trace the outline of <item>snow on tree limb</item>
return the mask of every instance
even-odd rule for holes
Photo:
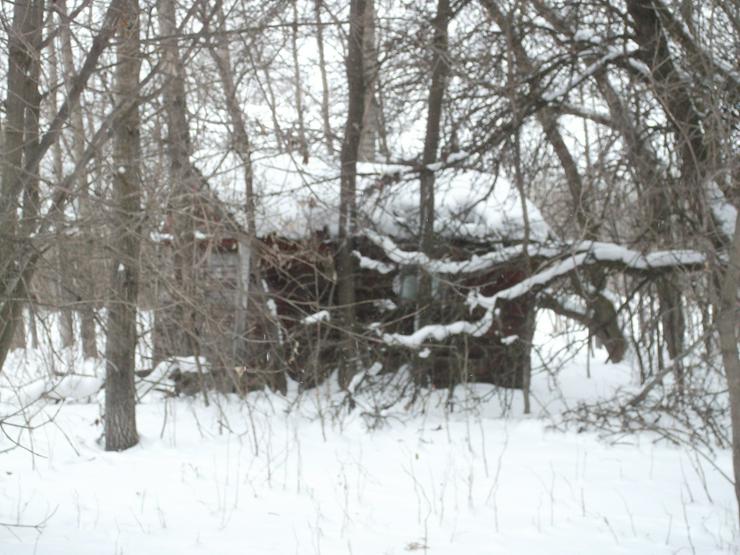
[[[469,296],[467,302],[471,310],[477,307],[485,308],[485,314],[477,321],[462,320],[447,324],[435,324],[425,326],[411,334],[383,334],[382,339],[386,344],[417,348],[430,339],[440,341],[452,336],[464,333],[477,337],[487,333],[493,323],[496,306],[499,300],[514,300],[529,294],[536,294],[558,279],[566,276],[584,266],[595,264],[604,264],[615,266],[626,272],[659,272],[677,269],[694,270],[703,268],[707,257],[698,251],[688,250],[667,250],[644,254],[617,244],[588,241],[582,241],[572,246],[573,252],[570,256],[555,263],[514,285],[489,296],[483,295],[478,291],[473,291]],[[417,260],[417,256],[407,256],[405,260]],[[419,253],[406,253],[398,259],[402,259],[407,255],[414,255]],[[428,268],[431,261],[426,260]]]
[[[573,255],[586,254],[585,258],[581,259],[578,265],[600,263],[616,265],[628,272],[641,272],[681,268],[692,270],[702,266],[706,260],[705,255],[696,250],[667,250],[644,254],[636,250],[612,243],[591,241],[580,241],[576,242],[529,243],[526,254],[531,258],[555,259]],[[384,254],[395,264],[401,266],[416,266],[434,274],[462,274],[479,272],[510,261],[525,254],[523,245],[504,247],[479,255],[475,254],[466,260],[432,259],[418,251],[403,250],[393,239],[370,230],[365,230],[364,235],[383,250]]]
[[[401,266],[415,266],[420,267],[433,274],[448,274],[453,275],[471,273],[489,269],[496,265],[508,262],[524,254],[524,247],[519,245],[497,249],[481,255],[475,254],[468,259],[460,261],[445,259],[431,259],[422,252],[405,250],[398,246],[394,240],[371,230],[365,230],[364,235],[383,250],[384,254],[395,264]],[[555,257],[563,253],[563,249],[547,245],[530,243],[527,253],[531,257]]]
[[[602,68],[610,62],[622,57],[629,57],[635,50],[621,51],[615,48],[611,48],[603,56],[591,64],[582,71],[554,90],[546,93],[542,95],[543,100],[550,102],[554,101],[566,96],[569,92]]]
[[[365,269],[373,270],[383,274],[389,273],[397,269],[396,265],[390,264],[370,258],[361,254],[358,250],[353,250],[352,254],[358,261],[359,267]]]

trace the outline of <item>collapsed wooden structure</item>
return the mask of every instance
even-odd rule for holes
[[[484,333],[458,335],[416,345],[391,338],[410,337],[416,331],[418,279],[423,271],[432,275],[432,302],[425,320],[443,323],[480,317],[481,309],[471,310],[466,301],[471,291],[490,296],[523,280],[528,274],[528,261],[520,256],[490,257],[527,240],[545,240],[550,232],[536,207],[523,200],[505,179],[473,171],[449,169],[437,172],[436,238],[434,264],[418,251],[418,177],[406,168],[364,164],[360,166],[357,230],[352,243],[355,267],[357,329],[351,332],[362,342],[360,366],[380,363],[387,372],[408,365],[424,382],[441,388],[462,381],[491,383],[520,389],[529,370],[530,345],[534,329],[534,300],[531,294],[498,303],[494,323]],[[205,358],[211,371],[226,372],[238,391],[263,383],[282,389],[286,375],[308,387],[322,381],[346,354],[346,334],[337,321],[336,282],[338,172],[317,162],[304,167],[287,158],[276,158],[256,171],[257,209],[256,237],[248,237],[224,210],[202,209],[188,247],[195,252],[195,282],[186,295],[172,288],[172,280],[163,279],[158,291],[154,340],[156,359],[193,355]],[[157,238],[163,278],[173,275],[176,241],[167,225]],[[192,310],[191,329],[183,329],[182,305]]]

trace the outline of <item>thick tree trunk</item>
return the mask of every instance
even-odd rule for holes
[[[128,112],[114,124],[114,211],[112,215],[114,259],[108,314],[106,350],[105,439],[105,450],[120,451],[135,445],[138,441],[136,426],[134,373],[137,336],[136,327],[137,302],[139,282],[139,256],[142,221],[140,202],[140,167],[141,159],[139,110],[135,109]],[[139,72],[141,63],[139,31],[139,0],[126,0],[118,27],[117,62],[115,84],[115,94],[117,102],[137,97],[139,93]]]
[[[18,282],[18,271],[13,267],[16,256],[15,248],[18,231],[18,208],[21,203],[20,196],[24,189],[22,183],[24,155],[28,151],[24,142],[26,114],[26,99],[33,89],[33,60],[38,58],[38,53],[34,51],[36,33],[34,13],[35,2],[31,0],[21,0],[15,3],[12,27],[9,31],[8,48],[7,97],[5,101],[6,121],[1,162],[2,166],[2,188],[0,195],[0,270],[0,352],[6,353],[11,346],[25,347],[25,331],[22,322],[22,309],[25,292],[24,284]],[[4,354],[0,359],[0,364],[4,359]]]
[[[432,74],[428,97],[426,129],[420,179],[419,218],[420,227],[419,232],[420,250],[429,256],[433,256],[435,209],[435,173],[428,167],[437,161],[440,139],[440,131],[446,82],[449,73],[448,54],[448,25],[450,17],[449,0],[438,0],[436,16],[433,21],[432,62]],[[418,327],[426,325],[430,320],[428,312],[433,303],[432,296],[432,277],[427,273],[420,270],[419,281],[418,310]]]
[[[94,309],[91,300],[94,296],[92,274],[94,270],[89,261],[79,257],[76,267],[76,293],[81,300],[77,309],[80,316],[81,326],[81,339],[85,358],[98,358],[95,334]],[[70,30],[66,16],[67,12],[65,0],[59,0],[57,7],[61,15],[60,35],[62,44],[62,59],[66,83],[70,86],[75,74]],[[73,152],[75,160],[79,161],[84,157],[85,147],[85,131],[81,105],[79,103],[70,110],[70,117],[73,134]],[[89,198],[89,189],[87,172],[82,170],[77,184],[80,196],[80,215],[83,225],[79,228],[84,229],[90,222],[92,215]],[[81,237],[86,251],[90,252],[93,245],[91,236]]]
[[[39,141],[39,125],[41,96],[39,90],[39,82],[41,73],[40,60],[40,54],[42,39],[44,0],[34,0],[29,14],[33,32],[26,37],[30,42],[30,50],[33,54],[26,84],[23,151],[23,161],[31,160]],[[39,212],[40,206],[39,179],[40,159],[25,167],[24,171],[27,175],[23,196],[21,227],[21,236],[29,236],[34,228]],[[34,329],[33,311],[21,309],[21,323],[16,330],[15,339],[16,347],[27,348],[26,328],[24,314],[29,318],[29,329]],[[32,296],[30,292],[31,282],[24,282],[21,302],[26,306],[30,301]]]
[[[349,103],[344,138],[341,151],[341,180],[338,234],[339,248],[337,259],[338,302],[341,314],[341,322],[344,327],[344,356],[340,364],[339,385],[347,386],[352,376],[349,360],[353,359],[354,345],[353,337],[355,325],[355,297],[354,264],[352,254],[352,239],[356,223],[356,178],[359,147],[362,129],[365,95],[362,49],[364,29],[365,0],[351,0],[350,9],[350,27],[346,63],[346,69],[349,92]]]
[[[174,188],[169,217],[174,226],[173,256],[176,285],[175,322],[168,325],[169,329],[177,330],[172,354],[183,356],[192,355],[197,356],[200,350],[197,341],[196,318],[196,278],[197,248],[194,236],[195,230],[194,208],[200,185],[199,177],[194,170],[190,158],[192,150],[186,110],[185,69],[177,43],[177,28],[175,4],[173,0],[158,0],[158,13],[164,60],[163,68],[164,76],[163,97],[168,127],[168,150],[170,158],[170,178]]]
[[[664,31],[652,0],[627,0],[627,8],[634,26],[636,40],[640,48],[641,59],[650,68],[655,79],[650,83],[655,89],[657,98],[663,105],[669,120],[675,127],[681,149],[684,164],[700,171],[708,157],[708,152],[704,139],[701,116],[696,109],[690,94],[673,61]]]
[[[64,233],[64,215],[59,212],[54,215],[56,236],[55,265],[56,282],[55,293],[59,317],[58,324],[62,348],[73,347],[75,337],[73,312],[70,306],[72,299],[70,293],[72,289],[72,278],[68,262],[70,254],[66,243],[67,239]],[[57,183],[61,183],[64,178],[62,151],[62,144],[58,141],[52,146],[53,162],[53,176]],[[57,49],[53,46],[49,51],[49,63],[50,79],[51,83],[57,83],[59,78],[59,62],[56,54]],[[56,113],[58,109],[57,90],[52,90],[49,94],[50,104],[52,112]]]
[[[27,82],[25,102],[24,137],[24,161],[32,159],[34,151],[38,148],[41,95],[39,89],[39,82],[41,73],[40,60],[40,54],[42,39],[44,0],[34,0],[30,15],[32,19],[33,34],[28,37],[31,42],[31,50],[34,54],[29,70],[29,78]],[[22,227],[22,232],[24,236],[30,235],[36,223],[40,207],[39,177],[40,159],[24,169],[28,174],[26,186],[23,192]]]
[[[738,289],[740,285],[740,216],[736,221],[734,237],[731,247],[728,265],[720,274],[720,282],[721,286],[719,304],[717,308],[717,326],[719,334],[720,347],[727,381],[730,400],[731,416],[732,442],[735,490],[740,517],[740,354],[738,346],[740,339],[740,299],[738,299]]]
[[[676,136],[676,144],[681,154],[682,170],[681,189],[672,191],[674,198],[684,198],[689,200],[691,211],[699,220],[701,230],[710,229],[709,238],[716,248],[724,248],[732,241],[732,237],[724,237],[721,225],[714,220],[714,214],[705,209],[705,179],[710,178],[710,154],[704,131],[705,122],[680,70],[674,62],[665,33],[654,2],[643,0],[627,0],[627,7],[633,23],[637,43],[640,47],[639,57],[651,70],[651,78],[648,83],[654,90],[656,97],[663,107],[667,119],[673,126]],[[715,179],[715,183],[722,191],[727,199],[735,199],[737,195],[733,180]]]
[[[376,91],[376,84],[378,68],[375,29],[375,0],[366,0],[363,19],[362,57],[363,63],[364,95],[364,108],[362,130],[358,154],[358,160],[365,162],[374,162],[376,155],[376,145],[378,130],[378,121]]]
[[[95,320],[93,298],[95,298],[93,273],[95,270],[91,262],[84,257],[78,257],[75,269],[76,293],[81,300],[78,304],[77,310],[80,317],[81,327],[80,337],[85,358],[98,358],[96,339]],[[70,30],[67,18],[66,0],[57,0],[57,9],[61,15],[60,30],[62,60],[66,84],[70,87],[76,72],[74,65]],[[73,154],[76,162],[83,159],[86,146],[85,135],[85,129],[81,106],[78,102],[70,111],[70,120],[73,133]],[[79,229],[86,229],[92,226],[93,209],[90,205],[88,175],[84,169],[80,174],[77,185],[79,193],[80,218],[83,222]],[[85,233],[80,239],[86,252],[91,252],[93,245],[93,237]]]

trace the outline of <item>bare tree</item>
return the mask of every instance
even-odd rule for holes
[[[169,354],[187,355],[197,355],[195,298],[197,253],[195,237],[195,205],[200,186],[200,178],[191,162],[192,147],[186,106],[187,102],[185,84],[185,66],[179,51],[175,4],[173,0],[158,0],[159,29],[162,35],[163,77],[163,101],[167,120],[168,138],[168,152],[170,160],[170,176],[173,194],[168,214],[174,230],[174,260],[176,287],[176,312],[175,317],[179,331],[171,344],[175,351]]]
[[[73,288],[72,281],[72,272],[68,262],[70,255],[64,236],[64,214],[58,212],[56,216],[55,231],[57,235],[56,260],[56,295],[60,310],[59,323],[61,346],[65,348],[71,348],[74,344],[74,316],[71,306],[73,299],[71,293]],[[64,178],[62,141],[56,141],[52,147],[53,159],[52,167],[54,180],[61,182]],[[53,84],[59,82],[59,64],[56,47],[52,44],[49,53],[49,67],[50,79]],[[57,89],[50,92],[49,101],[52,112],[57,113],[58,107]]]
[[[7,98],[6,103],[7,120],[5,125],[2,158],[2,189],[0,199],[0,275],[0,288],[2,303],[0,307],[0,354],[7,351],[13,339],[16,327],[23,329],[22,320],[23,301],[28,287],[28,282],[15,266],[16,243],[24,231],[18,229],[18,209],[21,205],[22,194],[29,198],[27,192],[34,187],[36,172],[22,185],[24,163],[29,152],[35,146],[26,144],[26,118],[31,115],[32,105],[28,105],[32,91],[38,91],[38,84],[34,82],[35,60],[39,59],[38,42],[34,39],[40,31],[40,19],[34,16],[40,8],[36,0],[18,1],[14,7],[13,26],[9,34]],[[39,166],[34,160],[31,171]],[[5,359],[0,355],[0,364]]]
[[[738,289],[740,285],[740,218],[737,218],[727,266],[720,279],[720,287],[718,304],[717,327],[719,335],[721,354],[728,385],[730,400],[732,433],[733,461],[735,480],[735,491],[740,512],[740,352],[738,346],[740,342],[740,335],[738,329]]]
[[[33,180],[33,170],[58,138],[71,110],[79,101],[80,97],[115,31],[123,0],[112,0],[105,12],[100,30],[94,38],[83,63],[64,101],[36,146],[24,154],[23,142],[24,94],[30,78],[32,52],[28,49],[34,43],[28,40],[33,34],[33,20],[29,16],[32,2],[19,2],[15,4],[13,31],[11,37],[6,107],[12,107],[7,111],[12,114],[6,125],[2,159],[2,187],[0,194],[0,261],[0,368],[5,361],[15,329],[18,324],[23,302],[23,293],[33,277],[42,254],[49,247],[33,237],[34,232],[48,227],[52,218],[66,203],[71,196],[66,188],[57,191],[51,201],[49,209],[37,218],[32,230],[19,230],[17,224],[17,211],[21,203],[20,198]],[[104,136],[104,130],[99,130],[96,138],[99,142]]]
[[[420,224],[419,234],[421,251],[430,256],[434,256],[435,188],[435,175],[431,165],[437,161],[440,141],[443,103],[447,78],[450,70],[448,56],[448,26],[451,14],[448,0],[438,0],[436,14],[432,22],[433,29],[432,52],[432,74],[428,97],[426,128],[420,178],[419,220]],[[427,312],[432,303],[432,277],[423,271],[420,276],[419,297],[419,325],[428,324]]]
[[[376,86],[378,71],[378,62],[376,46],[375,0],[366,0],[363,18],[362,55],[364,88],[364,105],[362,131],[358,153],[359,160],[369,162],[375,161],[377,136],[378,136],[378,113],[376,93]]]
[[[352,255],[352,243],[356,225],[356,187],[357,165],[364,114],[365,96],[363,60],[363,38],[364,34],[365,0],[351,0],[349,14],[350,28],[348,36],[346,67],[349,94],[347,118],[341,152],[341,184],[338,235],[339,249],[337,260],[338,299],[345,332],[349,337],[345,357],[351,357],[352,345],[351,331],[355,326],[355,300],[354,265]],[[346,360],[341,363],[340,383],[346,387],[351,377],[351,371]]]
[[[279,333],[278,326],[266,305],[266,293],[260,271],[259,254],[256,225],[256,207],[252,158],[252,149],[249,130],[247,125],[248,115],[243,109],[238,96],[227,32],[227,23],[221,6],[217,6],[216,15],[220,39],[216,45],[209,45],[209,52],[215,64],[225,97],[226,108],[229,118],[230,148],[237,156],[242,166],[245,189],[245,196],[243,209],[246,222],[245,234],[237,229],[239,256],[238,280],[239,285],[235,301],[236,319],[235,317],[233,359],[237,365],[242,366],[248,362],[253,366],[258,359],[256,350],[250,351],[247,346],[248,321],[250,313],[259,313],[260,317],[267,320],[266,327],[273,346],[279,343],[277,339]],[[282,368],[264,368],[267,378],[267,382],[273,390],[285,391],[286,387],[285,375]],[[209,14],[204,13],[202,19],[204,26],[209,29]]]
[[[112,215],[114,258],[108,314],[106,349],[105,428],[105,449],[111,451],[125,450],[139,442],[136,427],[134,373],[137,338],[136,321],[140,272],[139,261],[142,221],[140,190],[141,169],[140,118],[137,106],[118,118],[114,126],[114,210]],[[138,0],[128,0],[122,5],[118,29],[117,60],[115,84],[115,99],[119,103],[140,95],[139,72],[141,66],[139,8]]]
[[[302,159],[304,164],[308,163],[309,154],[305,120],[305,111],[303,95],[303,87],[301,75],[298,47],[299,36],[298,29],[299,20],[298,1],[292,0],[292,6],[291,49],[293,60],[293,70],[294,90],[296,114],[298,123],[298,151]]]
[[[324,139],[329,153],[332,154],[334,150],[334,141],[333,132],[331,127],[329,106],[330,102],[330,96],[328,79],[327,74],[325,49],[324,26],[321,15],[323,0],[314,0],[314,13],[316,28],[316,39],[319,58],[319,69],[321,77],[322,89],[321,110]]]
[[[83,301],[78,302],[81,328],[80,337],[85,358],[98,358],[95,319],[93,299],[94,295],[93,262],[78,257],[79,265],[74,270],[76,280],[78,284],[76,294]],[[61,0],[56,3],[59,14],[62,62],[67,88],[72,84],[76,72],[74,64],[71,35],[66,0]],[[72,140],[74,160],[83,160],[86,142],[82,106],[79,102],[71,111],[70,118],[73,135]],[[80,173],[78,184],[78,191],[80,202],[80,217],[83,223],[82,229],[87,228],[93,213],[90,197],[90,189],[87,172],[84,168]],[[85,251],[89,253],[93,245],[93,239],[91,234],[84,233],[82,239],[85,246]]]
[[[699,230],[707,234],[707,247],[716,252],[711,258],[716,261],[713,269],[716,292],[717,329],[720,341],[721,353],[729,388],[736,495],[740,511],[740,366],[738,354],[737,301],[740,266],[740,246],[737,217],[737,187],[732,186],[732,179],[717,178],[716,165],[723,160],[729,162],[733,158],[720,155],[712,159],[711,146],[705,131],[712,127],[697,109],[698,99],[688,85],[670,51],[667,32],[679,33],[680,44],[690,52],[689,65],[696,78],[709,71],[703,78],[709,80],[715,78],[715,68],[706,64],[706,60],[696,54],[703,51],[691,40],[688,29],[681,27],[660,0],[649,1],[627,0],[627,7],[640,49],[639,58],[650,70],[650,85],[672,125],[681,160],[681,181],[673,187],[679,186],[678,197],[687,199],[688,210],[699,223]],[[729,228],[718,213],[711,208],[718,198],[728,204],[734,201],[736,218],[734,231]],[[720,153],[732,144],[731,136],[720,137],[716,149]],[[725,250],[728,254],[726,262],[720,262],[719,252]]]

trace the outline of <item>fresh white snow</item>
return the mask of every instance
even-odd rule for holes
[[[308,325],[324,321],[330,321],[330,314],[328,310],[322,310],[307,316],[303,318],[302,323]]]
[[[254,160],[257,235],[263,236],[274,232],[286,238],[300,238],[310,231],[325,231],[332,235],[337,234],[339,195],[339,169],[314,157],[306,165],[289,154]],[[524,235],[524,222],[521,199],[516,189],[506,178],[471,170],[448,168],[435,171],[435,232],[441,236],[476,239],[521,239]],[[399,239],[411,237],[418,231],[419,199],[419,180],[410,167],[376,163],[358,165],[357,204],[359,226]],[[539,211],[531,202],[526,201],[531,240],[544,241],[549,237],[550,230]],[[393,175],[399,180],[393,183]]]
[[[607,397],[618,387],[639,391],[629,365],[603,365],[604,353],[597,350],[594,359],[579,355],[556,377],[539,370],[532,381],[533,416],[523,416],[521,394],[481,385],[457,388],[454,412],[445,412],[446,391],[432,392],[412,409],[404,402],[376,412],[385,418],[378,424],[372,398],[358,393],[355,411],[336,408],[344,397],[330,384],[298,397],[293,383],[288,397],[255,393],[246,400],[214,397],[209,408],[200,399],[170,399],[149,391],[137,409],[141,444],[123,453],[106,453],[101,446],[100,402],[40,402],[6,421],[3,430],[24,446],[0,453],[0,551],[3,555],[196,554],[408,554],[611,554],[734,553],[738,535],[733,489],[720,472],[731,475],[730,451],[719,450],[710,464],[687,449],[658,442],[650,435],[625,436],[617,446],[601,441],[596,434],[554,431],[548,426],[563,409],[580,401]],[[556,352],[565,342],[537,332],[540,348]],[[352,381],[351,392],[381,369],[377,364]],[[14,412],[13,396],[0,396],[3,415]],[[11,448],[10,437],[4,436],[0,450]],[[160,367],[153,378],[165,376],[166,368]],[[19,426],[37,425],[33,432]],[[586,364],[593,378],[586,379]]]

